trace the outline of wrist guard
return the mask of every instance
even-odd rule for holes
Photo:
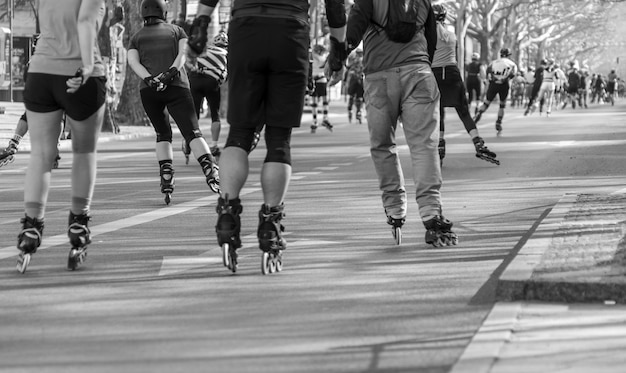
[[[158,79],[162,84],[169,85],[179,73],[178,69],[174,67],[170,67],[166,72],[162,73],[158,76]]]
[[[328,58],[329,67],[333,71],[338,71],[342,69],[348,55],[347,47],[345,42],[339,42],[335,37],[331,36],[330,39],[330,52]]]

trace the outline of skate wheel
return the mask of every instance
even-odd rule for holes
[[[282,256],[279,255],[276,259],[276,270],[277,272],[281,272],[283,267],[282,262]]]
[[[271,256],[270,254],[269,268],[269,272],[272,273],[277,272],[277,262],[276,257],[272,254]]]
[[[71,249],[69,254],[67,266],[68,270],[75,270],[78,266],[78,250],[76,249]]]
[[[167,206],[168,205],[171,203],[171,195],[170,193],[166,193],[165,196],[164,200]]]
[[[27,253],[28,254],[21,254],[18,256],[17,265],[17,269],[21,274],[25,273],[31,259],[31,254]]]
[[[270,256],[268,252],[263,252],[262,257],[262,263],[261,268],[263,276],[264,275],[271,273],[270,270],[270,263],[269,265],[270,260]]]
[[[392,229],[392,233],[394,238],[397,245],[400,245],[402,241],[402,232],[400,227],[393,227]]]
[[[229,245],[228,243],[224,243],[222,246],[222,253],[223,265],[228,268],[230,269],[230,264],[229,249]]]
[[[212,181],[208,183],[209,187],[213,193],[219,193],[220,191],[219,184],[214,181]]]

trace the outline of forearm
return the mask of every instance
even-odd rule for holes
[[[97,22],[99,15],[99,10],[103,0],[84,0],[80,7],[77,22],[77,28],[82,64],[84,66],[93,66],[95,62],[94,50],[96,45],[95,43],[97,35]]]
[[[137,50],[133,49],[128,50],[127,58],[128,64],[138,77],[143,80],[144,79],[151,76],[150,72],[140,63]]]

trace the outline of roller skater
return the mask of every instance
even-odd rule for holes
[[[328,118],[328,100],[327,93],[328,89],[327,84],[327,79],[324,74],[324,68],[328,54],[326,47],[320,44],[313,45],[311,57],[313,61],[312,68],[312,75],[314,83],[314,89],[311,96],[311,104],[312,118],[313,122],[311,126],[311,133],[315,133],[318,126],[318,106],[320,99],[322,104],[322,121],[320,125],[332,132],[333,127]]]
[[[447,219],[440,215],[436,216],[423,222],[426,229],[425,238],[425,242],[435,247],[457,245],[458,241],[457,235],[451,230],[453,223]]]
[[[165,174],[173,174],[171,167],[173,162],[172,129],[165,109],[177,125],[189,151],[200,164],[208,186],[215,193],[219,193],[219,180],[217,163],[199,127],[198,120],[199,113],[195,107],[186,70],[183,66],[188,38],[184,30],[180,27],[166,22],[167,5],[165,0],[141,0],[141,15],[144,21],[143,27],[130,37],[128,52],[128,64],[140,79],[140,94],[142,105],[156,133],[155,150],[160,169],[165,165]],[[165,195],[165,202],[169,203],[173,189],[173,181],[169,184],[166,176],[162,186],[162,191]]]
[[[88,227],[88,223],[91,218],[87,213],[76,215],[70,211],[68,226],[68,237],[70,241],[71,247],[68,258],[68,262],[67,266],[68,270],[76,270],[79,264],[83,263],[85,261],[87,254],[87,245],[91,244],[90,231]]]
[[[440,4],[434,4],[433,9],[437,23],[437,45],[432,64],[433,73],[436,79],[441,96],[440,101],[440,132],[438,149],[439,151],[440,165],[442,166],[445,155],[445,107],[453,107],[456,111],[470,137],[475,145],[479,143],[485,149],[483,140],[480,136],[475,123],[470,114],[470,105],[467,99],[466,89],[457,65],[456,52],[456,48],[457,42],[455,34],[444,27],[447,11],[444,5]],[[482,158],[484,151],[480,151],[480,157],[477,149],[477,157]],[[478,115],[483,114],[478,111]]]
[[[404,218],[394,218],[390,216],[387,216],[387,223],[392,226],[392,234],[395,240],[396,244],[400,245],[402,240],[402,234],[401,229],[404,224],[406,219]]]
[[[31,255],[35,253],[40,245],[42,240],[42,236],[44,227],[44,223],[43,219],[33,218],[26,216],[21,219],[22,227],[22,231],[19,233],[17,247],[20,252],[17,261],[17,270],[21,273],[25,273],[29,264],[31,259]]]
[[[241,222],[240,218],[243,208],[240,199],[229,200],[227,195],[223,198],[219,197],[216,209],[218,216],[216,227],[218,243],[222,249],[223,265],[229,269],[234,273],[237,269],[237,250],[242,246],[240,236]]]
[[[500,161],[496,159],[496,153],[493,152],[486,147],[482,138],[477,136],[473,141],[476,151],[476,157],[497,165],[500,165]]]
[[[499,107],[496,125],[496,131],[500,134],[502,130],[501,124],[506,106],[507,99],[510,89],[510,81],[515,77],[518,70],[517,65],[510,59],[511,53],[507,47],[500,50],[500,58],[492,62],[487,69],[487,74],[489,78],[489,84],[485,98],[476,115],[473,119],[476,125],[483,115],[497,95],[499,98]]]
[[[273,207],[263,203],[259,212],[259,225],[257,233],[260,248],[263,252],[262,259],[262,273],[265,274],[282,271],[282,251],[286,249],[286,242],[282,236],[284,231],[284,227],[281,223],[284,213],[284,204]]]
[[[171,162],[163,161],[159,163],[160,165],[161,193],[165,194],[164,198],[166,205],[169,205],[171,201],[171,196],[174,190],[175,185],[174,176],[174,171]]]

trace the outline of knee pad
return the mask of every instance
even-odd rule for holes
[[[250,152],[252,145],[255,133],[255,128],[245,128],[235,127],[231,126],[229,132],[225,146],[226,147],[234,146],[242,149],[247,152]]]
[[[271,162],[282,163],[291,165],[291,157],[290,144],[292,128],[276,127],[266,127],[265,134],[267,150],[267,154],[264,163]]]
[[[499,108],[502,109],[506,108],[506,103],[505,101],[501,101],[499,105]]]
[[[157,132],[156,137],[156,142],[164,142],[164,141],[172,143],[172,134],[171,132],[167,133],[161,133]]]
[[[185,140],[187,143],[188,144],[194,139],[203,137],[203,135],[200,129],[194,129],[193,131],[184,133],[183,136]],[[170,138],[170,143],[171,141],[171,136]]]

